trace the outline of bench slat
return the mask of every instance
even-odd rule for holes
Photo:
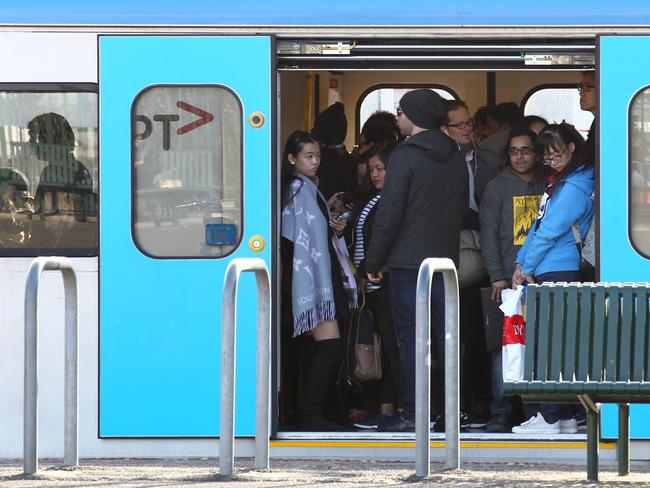
[[[627,286],[621,289],[622,302],[621,321],[619,324],[620,340],[620,345],[618,349],[618,368],[617,381],[626,381],[630,379],[632,355],[633,354],[631,340],[634,325],[633,320],[634,296],[634,288]]]
[[[635,291],[635,311],[634,352],[632,381],[648,381],[647,376],[643,373],[648,371],[647,361],[648,355],[647,343],[648,341],[648,320],[647,291],[645,287],[637,287]]]
[[[605,368],[605,379],[610,382],[616,381],[618,376],[617,373],[619,347],[620,327],[620,288],[617,286],[608,286],[608,292],[607,325],[607,339],[605,347],[605,355],[606,359]]]
[[[553,300],[552,301],[552,321],[549,326],[550,342],[551,348],[549,352],[550,368],[550,374],[547,378],[554,381],[559,381],[563,355],[563,351],[565,344],[564,336],[565,330],[565,309],[564,294],[566,289],[564,285],[556,284],[551,287]]]
[[[542,381],[547,379],[547,370],[549,362],[549,357],[550,337],[549,330],[551,329],[550,310],[551,302],[550,287],[541,287],[539,290],[539,302],[538,319],[534,319],[537,324],[536,330],[537,340],[537,360],[533,379]]]
[[[592,336],[593,337],[592,352],[592,362],[589,377],[589,381],[600,381],[605,379],[602,377],[604,356],[603,353],[604,346],[605,318],[605,285],[599,285],[595,287],[594,305],[593,309],[594,321]]]
[[[576,379],[582,381],[587,381],[589,374],[589,367],[591,363],[592,357],[591,353],[593,344],[593,340],[591,324],[593,304],[592,301],[592,286],[583,286],[579,288],[579,294],[580,298],[579,303],[580,306],[579,311],[580,318],[579,318],[577,338],[578,356],[578,365]]]
[[[580,349],[579,345],[578,324],[578,285],[568,285],[565,289],[565,305],[566,311],[564,357],[562,371],[562,379],[566,381],[572,381],[575,376],[578,353]]]
[[[538,298],[537,287],[527,287],[526,308],[525,312],[526,334],[526,350],[535,351],[537,343],[536,332],[536,328],[533,326],[528,327],[529,319],[531,324],[533,324],[538,312],[537,300]],[[525,354],[524,373],[524,380],[534,380],[534,354]]]

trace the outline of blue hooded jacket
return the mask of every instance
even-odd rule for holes
[[[552,197],[545,200],[546,193],[542,200],[537,217],[538,224],[533,224],[525,242],[518,254],[516,260],[522,267],[522,272],[535,276],[550,272],[580,270],[580,258],[572,228],[573,224],[578,224],[582,238],[586,236],[594,211],[593,193],[595,186],[593,165],[587,166],[578,166],[554,191]]]

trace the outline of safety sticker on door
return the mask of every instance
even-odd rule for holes
[[[205,244],[211,246],[234,246],[237,242],[237,230],[235,224],[205,224]]]

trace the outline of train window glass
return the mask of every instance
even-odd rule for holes
[[[543,117],[550,123],[559,123],[565,121],[575,126],[578,131],[586,138],[594,117],[591,112],[580,109],[580,99],[578,91],[575,86],[561,86],[559,87],[538,87],[531,91],[524,99],[524,115],[537,115]]]
[[[242,231],[242,109],[236,96],[226,88],[214,86],[154,86],[140,93],[133,104],[132,139],[133,234],[135,243],[143,253],[156,258],[186,257],[191,258],[218,258],[230,254],[240,242]]]
[[[633,246],[646,258],[650,257],[650,88],[646,88],[637,94],[630,105],[630,126],[629,131],[630,137],[629,148],[629,181],[630,189],[628,193],[630,197],[630,236]]]
[[[429,88],[441,95],[444,99],[451,100],[458,98],[450,88],[439,86],[424,86],[420,85],[416,86],[402,85],[397,86],[384,86],[371,88],[361,95],[359,107],[359,123],[358,128],[360,129],[368,118],[376,111],[387,111],[394,114],[399,101],[404,94],[412,90],[419,88]]]
[[[28,87],[19,91],[14,87],[0,93],[0,256],[33,256],[47,254],[78,256],[96,255],[98,244],[98,200],[97,196],[98,176],[98,153],[97,94],[93,92],[48,91],[42,87],[30,92]]]

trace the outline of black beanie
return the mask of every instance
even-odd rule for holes
[[[423,129],[435,129],[439,127],[446,118],[446,105],[443,98],[437,93],[429,89],[418,89],[406,93],[400,100],[399,104],[400,108],[412,123]]]
[[[347,120],[345,116],[343,103],[336,102],[323,111],[316,117],[312,133],[320,142],[326,145],[338,145],[343,143],[347,133]]]

